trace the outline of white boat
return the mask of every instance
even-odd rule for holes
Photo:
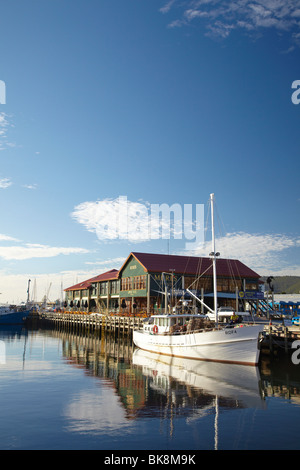
[[[212,259],[213,269],[214,301],[214,310],[209,307],[191,291],[187,289],[188,293],[206,307],[208,311],[214,314],[216,319],[214,323],[208,320],[202,315],[188,315],[182,314],[174,315],[153,315],[149,321],[144,323],[142,330],[133,330],[133,342],[139,349],[170,356],[208,361],[256,366],[259,361],[259,342],[264,326],[260,324],[242,323],[233,325],[221,326],[218,321],[216,273],[216,258],[220,254],[215,252],[214,219],[214,194],[211,194],[212,238],[212,251],[210,255]]]

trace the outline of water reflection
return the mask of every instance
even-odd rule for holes
[[[7,362],[0,367],[3,398],[7,404],[4,410],[17,406],[25,424],[38,421],[45,415],[57,426],[51,437],[59,447],[60,440],[70,436],[71,445],[87,448],[128,448],[128,441],[133,448],[164,448],[171,443],[179,449],[188,444],[193,448],[212,448],[212,437],[214,449],[223,445],[231,446],[227,439],[229,435],[235,437],[234,445],[259,447],[269,432],[269,426],[273,419],[285,419],[287,412],[293,417],[300,405],[300,385],[299,366],[293,366],[288,356],[274,360],[264,358],[259,368],[235,365],[208,363],[159,355],[135,349],[129,337],[110,334],[80,334],[58,330],[41,330],[37,331],[0,329],[0,340],[7,346]],[[284,406],[280,415],[277,407],[269,406],[271,400],[278,397],[282,399],[276,403],[289,403],[290,407]],[[53,446],[46,431],[43,427],[40,434],[49,447]],[[235,430],[238,422],[243,422],[245,430]],[[222,439],[219,439],[219,430],[223,426]],[[149,445],[147,438],[153,436]],[[37,397],[41,407],[37,407]],[[9,423],[12,417],[6,416]]]
[[[219,396],[219,405],[223,408],[243,408],[248,407],[265,408],[265,398],[269,396],[282,396],[300,403],[300,383],[299,368],[293,366],[289,358],[281,358],[277,361],[263,360],[260,367],[251,367],[235,365],[202,362],[159,355],[137,349],[133,345],[131,339],[125,336],[119,337],[109,334],[97,336],[93,334],[85,336],[56,331],[51,333],[62,339],[64,360],[74,367],[80,367],[84,369],[86,374],[92,375],[105,380],[105,386],[111,386],[118,395],[126,412],[127,417],[131,419],[140,415],[153,417],[153,414],[169,413],[166,408],[172,404],[172,412],[181,415],[187,415],[200,414],[207,410],[208,405],[214,403],[215,396]]]
[[[223,408],[244,408],[248,407],[265,408],[265,397],[281,397],[289,399],[296,403],[300,404],[300,380],[299,367],[293,365],[289,357],[282,357],[278,359],[263,358],[258,368],[244,366],[202,362],[165,356],[136,349],[133,345],[131,338],[125,335],[117,336],[113,334],[79,334],[57,330],[31,331],[21,327],[0,327],[0,340],[5,342],[24,341],[24,361],[27,342],[37,334],[50,337],[62,343],[62,359],[72,367],[82,369],[86,375],[97,377],[103,386],[114,390],[120,399],[128,419],[132,419],[140,415],[146,416],[166,412],[166,406],[172,402],[173,410],[182,415],[201,414],[200,408],[207,409],[208,403],[213,403],[216,395],[219,397],[219,402]]]
[[[153,354],[134,348],[131,341],[126,337],[119,339],[112,335],[106,335],[102,337],[76,335],[67,333],[57,332],[63,341],[63,352],[64,360],[74,367],[84,367],[85,373],[100,378],[104,387],[109,388],[118,396],[127,420],[142,417],[157,417],[164,418],[185,416],[190,418],[204,416],[208,413],[215,412],[216,396],[218,399],[218,407],[224,409],[243,408],[250,407],[261,408],[265,407],[264,394],[261,388],[261,380],[259,368],[234,365],[208,363]],[[85,410],[88,416],[91,412],[88,403],[88,397],[84,396],[81,400],[85,403],[79,406],[81,415]],[[97,412],[97,407],[94,406],[93,417]],[[103,413],[99,405],[99,414]],[[76,397],[77,405],[80,398]],[[108,403],[104,408],[108,410]]]

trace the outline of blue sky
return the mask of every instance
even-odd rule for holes
[[[214,191],[221,222],[219,250],[221,255],[240,259],[262,275],[300,274],[299,257],[300,242],[299,227],[299,141],[300,105],[292,103],[292,83],[300,78],[300,1],[267,0],[251,1],[185,0],[11,0],[1,4],[0,31],[1,56],[0,79],[5,83],[6,99],[0,106],[0,196],[1,218],[0,241],[0,289],[2,302],[26,300],[27,279],[36,280],[38,301],[50,287],[50,299],[56,299],[65,287],[114,267],[118,268],[131,251],[186,253],[184,239],[147,239],[140,241],[99,238],[97,230],[103,204],[117,206],[119,196],[126,196],[129,206],[156,204],[205,204]],[[191,255],[206,255],[207,247],[200,245]]]

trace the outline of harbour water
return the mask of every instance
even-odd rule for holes
[[[293,364],[290,358],[285,356],[275,359],[264,358],[258,368],[243,366],[225,365],[158,357],[135,349],[127,336],[118,336],[111,334],[77,334],[56,330],[42,330],[12,329],[0,327],[0,450],[76,450],[176,450],[266,450],[277,449],[292,450],[300,448],[298,431],[300,419],[300,365]]]

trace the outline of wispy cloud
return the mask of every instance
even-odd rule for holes
[[[300,275],[300,267],[293,262],[289,263],[286,258],[287,250],[292,249],[300,250],[300,238],[279,234],[253,234],[242,232],[228,233],[224,236],[217,239],[217,249],[221,254],[222,258],[238,259],[262,275],[269,274],[272,272],[288,274]],[[199,246],[191,255],[198,256],[207,256],[211,250],[210,241]]]
[[[0,187],[1,189],[5,189],[12,185],[12,182],[10,178],[0,178]]]
[[[4,234],[0,234],[0,241],[13,241],[18,242],[19,240],[15,238]]]
[[[9,128],[13,127],[13,124],[11,123],[10,116],[4,112],[0,112],[0,151],[5,149],[9,147],[13,147],[16,145],[13,143],[8,141],[8,132]]]
[[[105,271],[113,268],[118,269],[123,263],[126,259],[126,257],[117,257],[115,258],[111,258],[104,260],[88,261],[84,263],[87,265],[98,266]]]
[[[34,258],[49,258],[61,255],[80,254],[89,253],[89,250],[83,248],[73,247],[59,247],[40,244],[25,243],[13,237],[4,234],[0,234],[0,242],[17,242],[20,243],[18,245],[14,244],[9,246],[5,243],[4,246],[0,246],[0,258],[7,260],[22,260]]]
[[[179,27],[190,24],[192,22],[201,20],[206,29],[206,35],[225,38],[234,30],[243,30],[249,32],[257,32],[272,28],[281,33],[289,34],[292,40],[300,45],[300,0],[221,0],[187,0],[183,2],[180,0],[171,0],[159,9],[162,13],[167,14],[176,9],[177,18],[172,20],[168,25],[170,28]]]
[[[12,178],[3,177],[1,178],[0,179],[0,189],[5,189],[11,186],[13,183],[11,179]],[[34,184],[23,184],[22,187],[30,190],[34,190],[38,188],[38,186],[35,182]]]
[[[16,274],[3,269],[4,270],[0,270],[0,280],[1,290],[0,303],[18,303],[22,301],[26,301],[27,295],[28,280],[31,279],[30,290],[30,299],[37,301],[41,301],[48,290],[49,292],[49,299],[53,301],[64,297],[63,289],[67,288],[80,282],[93,277],[99,274],[99,270],[73,270],[57,272],[48,272],[44,274],[35,273],[31,271],[21,274]],[[52,288],[49,290],[50,283]]]
[[[46,245],[36,244],[26,244],[21,246],[0,247],[0,258],[7,260],[22,260],[36,258],[49,258],[54,257],[60,255],[66,255],[84,253],[88,253],[88,250],[82,248],[70,247],[54,247]]]
[[[37,187],[37,184],[24,184],[23,187],[27,189],[33,190],[37,189],[38,185]]]
[[[196,215],[195,220],[193,220],[193,209],[191,204],[183,204],[175,203],[169,206],[167,203],[155,204],[140,200],[136,201],[129,201],[126,196],[119,196],[118,198],[84,202],[75,207],[71,215],[77,222],[81,224],[89,231],[95,233],[100,241],[116,240],[116,239],[129,241],[133,243],[138,243],[150,240],[165,239],[180,239],[184,238],[191,240],[198,236],[197,227],[203,228],[201,217],[203,216],[202,205],[196,205],[195,209]]]
[[[99,240],[103,241],[116,240],[116,239],[129,241],[133,243],[146,241],[152,238],[159,238],[159,232],[163,229],[167,230],[170,226],[170,219],[162,217],[154,220],[150,227],[150,203],[142,201],[129,201],[126,196],[121,196],[115,199],[106,199],[95,201],[84,202],[75,207],[71,215],[72,218],[82,225],[89,231],[96,234]]]

